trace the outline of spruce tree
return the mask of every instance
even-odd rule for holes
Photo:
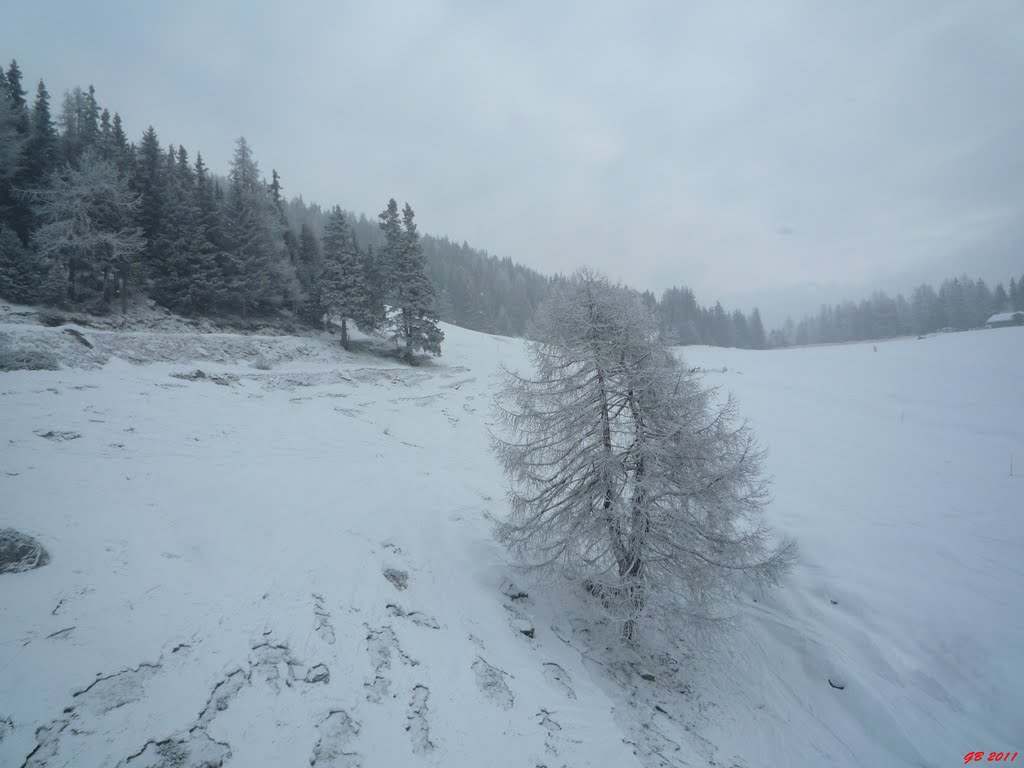
[[[434,291],[425,272],[423,255],[413,211],[409,205],[405,205],[399,221],[396,201],[391,199],[385,211],[380,214],[381,228],[385,236],[385,285],[390,306],[389,319],[391,338],[404,348],[403,359],[411,365],[415,351],[423,351],[439,356],[444,335],[439,327],[434,302]]]
[[[80,87],[76,87],[69,91],[65,92],[62,103],[58,121],[60,128],[61,149],[64,161],[76,167],[85,148],[85,127],[86,96]]]
[[[749,325],[750,346],[754,349],[763,349],[767,347],[767,342],[764,328],[760,314],[759,309],[755,307],[751,314]]]
[[[112,119],[111,138],[114,154],[115,162],[120,172],[125,174],[134,173],[134,162],[133,149],[129,143],[123,128],[122,122],[119,113],[115,112]]]
[[[136,190],[140,198],[140,203],[137,216],[137,223],[146,240],[145,260],[147,274],[156,275],[161,272],[163,259],[160,238],[165,195],[164,182],[164,158],[155,129],[150,125],[144,133],[140,144],[134,177]]]
[[[360,329],[367,333],[379,331],[385,325],[387,317],[385,301],[385,290],[380,257],[371,244],[363,250],[362,259],[362,266],[363,278],[367,288],[367,299],[359,323]]]
[[[83,144],[83,149],[87,150],[96,148],[99,142],[100,120],[100,110],[95,97],[95,88],[90,84],[84,98],[84,106],[80,131]]]
[[[320,279],[323,266],[323,256],[320,242],[309,223],[303,223],[300,232],[298,251],[297,275],[302,291],[301,315],[308,320],[320,321],[324,314],[321,293],[321,284]]]
[[[348,319],[353,318],[358,323],[368,299],[367,288],[363,275],[361,260],[355,239],[344,214],[336,205],[329,215],[322,242],[323,252],[323,265],[321,275],[321,300],[323,308],[329,318],[340,320],[341,328],[341,342],[344,349],[349,350]]]
[[[5,78],[9,114],[3,119],[14,129],[16,150],[10,159],[7,168],[9,186],[0,189],[0,208],[5,208],[7,212],[6,217],[22,242],[27,244],[32,225],[32,213],[30,207],[21,192],[31,187],[32,182],[29,164],[28,147],[31,136],[31,124],[29,111],[25,97],[27,93],[22,86],[22,75],[16,60],[12,59]]]
[[[154,299],[176,311],[191,314],[211,312],[220,295],[220,273],[215,250],[208,241],[199,202],[196,173],[189,164],[187,152],[184,147],[179,147],[170,168],[161,247],[166,256],[166,268],[154,285]],[[199,160],[198,167],[203,168]]]
[[[12,302],[28,304],[51,303],[61,300],[61,278],[58,271],[54,269],[31,249],[23,245],[17,235],[2,222],[0,222],[0,296]]]
[[[47,175],[56,166],[58,149],[58,138],[50,111],[50,96],[43,81],[39,80],[31,120],[31,131],[28,147],[28,165],[32,188],[42,184]]]
[[[9,92],[5,76],[0,88],[0,223],[6,223],[14,230],[18,219],[17,201],[14,193],[17,175],[22,167],[26,142],[18,127],[19,119]]]
[[[258,166],[246,139],[242,137],[237,141],[229,177],[229,184],[225,210],[226,269],[225,288],[233,295],[235,302],[243,317],[247,318],[250,311],[263,309],[272,297],[275,262],[279,259],[280,225],[276,209],[260,176]]]
[[[23,137],[29,134],[30,121],[26,97],[27,93],[22,86],[22,74],[16,60],[12,59],[6,74],[6,91],[12,107],[16,116],[16,125],[19,132]]]

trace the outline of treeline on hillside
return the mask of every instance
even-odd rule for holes
[[[448,239],[419,235],[408,210],[409,230],[393,226],[397,212],[390,207],[376,221],[362,215],[305,203],[300,196],[287,203],[277,170],[265,179],[246,140],[239,139],[227,178],[210,172],[198,151],[193,158],[183,146],[163,145],[151,126],[136,143],[129,141],[119,115],[99,106],[94,88],[67,91],[54,117],[48,90],[40,80],[31,103],[16,61],[5,70],[0,69],[0,297],[25,304],[80,304],[95,312],[106,312],[132,290],[142,290],[160,304],[180,314],[257,316],[282,311],[314,324],[329,316],[353,319],[363,330],[397,326],[383,315],[383,303],[394,304],[400,283],[419,286],[406,297],[417,306],[409,311],[430,325],[435,317],[476,331],[523,336],[541,302],[563,281]],[[766,342],[759,314],[699,306],[691,290],[681,287],[667,290],[659,302],[650,291],[640,296],[655,311],[667,342],[762,348]]]
[[[437,326],[434,289],[425,273],[423,250],[410,206],[400,212],[394,199],[379,216],[377,249],[360,248],[348,218],[337,206],[324,217],[320,234],[289,226],[278,173],[265,180],[245,138],[238,139],[227,180],[213,178],[198,152],[193,163],[184,147],[162,147],[153,127],[147,129],[137,146],[129,143],[118,114],[99,108],[93,88],[66,93],[55,125],[45,84],[40,80],[30,109],[16,61],[0,75],[0,296],[25,303],[85,303],[93,312],[107,312],[118,297],[124,305],[132,287],[142,287],[160,304],[184,314],[237,313],[245,318],[286,308],[297,316],[316,323],[328,318],[340,321],[343,344],[348,345],[347,320],[354,319],[363,330],[384,332],[403,347],[407,361],[419,350],[439,355],[443,335]]]
[[[925,283],[914,289],[909,300],[899,293],[894,299],[881,292],[874,292],[870,298],[856,303],[848,301],[832,306],[823,305],[816,315],[806,317],[795,324],[789,318],[782,328],[773,330],[769,336],[769,345],[773,347],[880,339],[912,334],[918,335],[946,329],[963,330],[981,327],[991,315],[1002,312],[1024,310],[1024,274],[1018,279],[1010,278],[1008,290],[1001,282],[992,290],[982,279],[974,280],[965,275],[943,281],[938,290]]]
[[[656,302],[653,295],[648,292],[643,295],[644,302],[655,309],[663,336],[667,343],[675,345],[703,344],[713,346],[761,349],[766,347],[767,341],[759,310],[755,307],[748,316],[738,309],[731,312],[725,310],[718,301],[713,307],[703,307],[699,305],[692,290],[684,287],[674,287],[665,291],[660,301]]]
[[[520,336],[524,335],[537,307],[549,294],[558,277],[552,278],[515,263],[509,258],[498,258],[464,243],[458,244],[445,237],[437,237],[426,234],[421,237],[427,275],[436,290],[436,310],[441,320],[473,330],[503,335]],[[306,203],[300,195],[286,204],[287,217],[293,231],[308,231],[310,237],[321,236],[327,215],[319,205]],[[347,212],[348,218],[357,241],[362,245],[375,249],[383,245],[383,234],[376,222],[370,220],[363,214]]]

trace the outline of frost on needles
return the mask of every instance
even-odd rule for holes
[[[736,406],[731,397],[723,402],[680,364],[660,339],[654,319],[636,296],[589,271],[580,271],[541,307],[527,347],[534,369],[532,375],[503,369],[505,383],[493,407],[500,427],[491,444],[510,482],[510,515],[498,528],[499,539],[529,566],[552,567],[583,582],[601,601],[610,616],[622,622],[624,639],[632,641],[643,618],[683,608],[690,616],[713,617],[747,585],[774,585],[794,561],[797,549],[791,540],[776,541],[763,520],[768,484],[762,473],[763,453],[746,423],[736,421]]]

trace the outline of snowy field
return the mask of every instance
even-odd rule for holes
[[[369,354],[344,353],[333,338],[202,334],[183,328],[113,331],[79,327],[93,350],[58,328],[41,328],[9,314],[0,329],[16,345],[51,348],[66,365],[58,371],[0,373],[0,524],[36,535],[50,550],[52,563],[28,573],[0,575],[0,766],[412,766],[766,766],[955,766],[967,752],[1024,749],[1024,329],[1014,328],[877,343],[766,352],[689,348],[687,364],[707,369],[707,382],[732,389],[766,447],[775,483],[769,521],[801,544],[801,563],[780,590],[749,598],[730,630],[712,641],[649,635],[629,654],[616,649],[610,628],[590,627],[586,597],[536,583],[510,566],[491,538],[487,516],[503,513],[503,480],[487,449],[488,408],[498,363],[522,364],[522,343],[448,327],[443,359],[412,369]]]

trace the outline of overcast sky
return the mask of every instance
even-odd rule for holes
[[[1,0],[0,58],[16,57],[30,85],[43,77],[56,101],[72,86],[94,84],[101,105],[120,112],[133,141],[152,123],[163,141],[200,150],[214,170],[225,172],[235,137],[247,136],[265,173],[278,169],[288,195],[376,215],[392,195],[413,205],[423,231],[451,237],[550,273],[590,264],[643,289],[689,284],[702,302],[780,303],[781,297],[835,300],[875,285],[896,289],[963,270],[990,279],[1024,273],[1024,1],[872,0],[673,3],[441,2],[112,2]]]

